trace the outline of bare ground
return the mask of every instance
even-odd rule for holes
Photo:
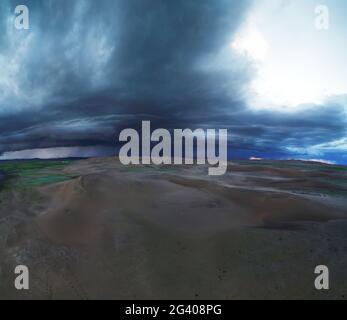
[[[194,167],[169,168],[143,167],[125,168],[114,159],[107,158],[80,161],[67,167],[65,172],[79,177],[72,180],[38,188],[31,199],[13,191],[7,191],[6,199],[0,203],[0,298],[7,299],[268,299],[291,299],[328,298],[343,299],[347,297],[347,229],[345,188],[331,182],[335,174],[319,170],[303,170],[295,168],[279,168],[231,165],[227,175],[219,178],[208,178],[206,168]],[[322,292],[314,288],[314,267],[323,264],[329,266],[331,274],[331,290]],[[19,264],[28,265],[30,272],[30,290],[25,292],[13,289],[14,267]],[[333,191],[332,195],[324,190]]]

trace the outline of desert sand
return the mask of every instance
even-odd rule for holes
[[[347,294],[347,168],[334,168],[320,164],[297,162],[230,162],[227,175],[220,177],[209,177],[205,166],[142,166],[126,167],[121,165],[116,158],[96,158],[74,162],[63,169],[64,174],[76,177],[65,181],[37,187],[30,196],[24,196],[14,190],[6,190],[8,196],[0,202],[0,298],[5,299],[345,299]],[[14,267],[19,264],[28,265],[30,272],[30,291],[16,291],[13,285]],[[331,290],[318,292],[314,286],[314,267],[322,264],[329,266],[331,277]]]

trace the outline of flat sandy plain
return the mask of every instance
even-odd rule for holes
[[[66,162],[38,170],[27,170],[25,175],[12,174],[3,182],[0,191],[0,299],[285,299],[346,299],[347,294],[347,168],[299,161],[247,161],[230,163],[226,175],[219,177],[207,176],[207,166],[144,166],[124,167],[114,158],[96,158],[85,160]],[[19,264],[28,265],[30,272],[30,291],[17,291],[14,287],[14,267]],[[330,268],[330,291],[317,291],[314,286],[314,268],[322,263]]]

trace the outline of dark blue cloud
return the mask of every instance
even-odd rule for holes
[[[0,34],[0,66],[2,71],[0,77],[0,152],[47,147],[92,146],[108,147],[115,145],[117,134],[124,127],[139,127],[141,120],[152,120],[153,126],[170,128],[199,127],[229,127],[231,156],[263,155],[285,157],[315,145],[337,140],[346,135],[345,106],[330,100],[324,108],[312,106],[299,113],[289,113],[252,110],[245,104],[242,93],[248,85],[254,71],[252,67],[234,57],[229,63],[218,67],[210,67],[206,61],[212,61],[228,43],[247,13],[251,1],[213,0],[115,0],[85,1],[51,0],[21,1],[30,8],[30,30],[15,30],[11,19],[17,1],[3,0],[0,5],[0,28],[5,31]]]

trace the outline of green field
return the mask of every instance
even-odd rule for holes
[[[29,160],[27,161],[8,161],[0,162],[0,169],[5,175],[5,179],[1,182],[0,180],[0,185],[4,188],[11,186],[17,189],[31,189],[29,188],[60,182],[74,178],[74,176],[63,173],[63,169],[74,160]]]

